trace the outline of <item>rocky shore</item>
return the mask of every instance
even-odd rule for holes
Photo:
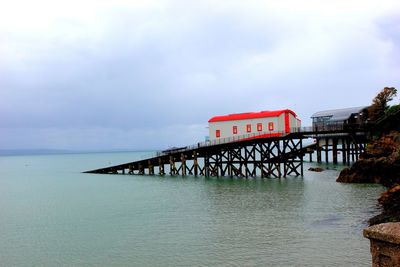
[[[389,189],[381,195],[378,201],[383,208],[383,212],[379,215],[374,217],[369,220],[370,225],[386,222],[400,222],[400,133],[393,131],[370,143],[367,147],[365,152],[358,161],[353,164],[350,168],[343,169],[336,182],[349,183],[378,183],[383,185]]]

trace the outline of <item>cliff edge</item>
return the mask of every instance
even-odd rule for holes
[[[367,147],[365,152],[358,161],[353,164],[350,168],[343,169],[337,179],[337,182],[348,183],[378,183],[390,188],[388,191],[384,192],[378,200],[379,204],[383,207],[383,212],[369,220],[369,224],[373,225],[386,222],[393,222],[400,221],[400,132],[394,131],[376,140],[371,142]]]
[[[394,131],[389,134],[383,136],[377,140],[371,142],[367,147],[365,152],[361,155],[360,159],[349,168],[343,169],[336,181],[344,183],[379,183],[385,186],[390,187],[396,184],[400,184],[400,133]]]

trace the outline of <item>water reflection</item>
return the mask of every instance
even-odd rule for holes
[[[338,170],[327,170],[321,173],[305,172],[304,178],[265,179],[172,177],[168,176],[90,175],[78,173],[85,168],[87,155],[64,155],[53,157],[28,157],[0,158],[0,198],[0,238],[1,264],[8,266],[68,266],[73,265],[90,266],[370,266],[369,243],[361,234],[364,222],[375,211],[376,199],[382,190],[380,186],[339,184],[335,182]],[[91,164],[96,165],[105,161],[124,161],[128,154],[93,155]],[[26,168],[18,168],[27,164]]]

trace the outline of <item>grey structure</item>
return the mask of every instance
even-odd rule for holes
[[[368,117],[368,106],[363,106],[359,107],[355,107],[322,111],[314,113],[311,117],[313,122],[313,131],[320,134],[315,135],[317,158],[318,163],[322,162],[323,155],[327,164],[330,161],[329,156],[329,151],[332,151],[332,160],[334,164],[338,163],[338,154],[342,154],[342,161],[344,164],[356,161],[365,149],[366,138],[365,133],[365,128]],[[323,133],[328,129],[333,130],[343,130],[343,133],[327,134]]]
[[[331,110],[321,111],[315,113],[311,116],[313,123],[313,127],[322,128],[325,126],[340,125],[344,125],[359,124],[365,121],[367,117],[367,110],[368,106],[360,106],[362,107],[357,107],[338,109]]]

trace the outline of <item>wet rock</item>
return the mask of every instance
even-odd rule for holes
[[[351,168],[346,168],[342,170],[336,182],[349,183],[379,183],[389,187],[395,184],[400,184],[400,135],[397,131],[392,133],[377,140],[369,144],[365,152],[360,159],[351,166]]]
[[[382,193],[381,197],[378,200],[379,204],[383,207],[384,211],[380,214],[370,219],[369,222],[370,225],[374,225],[387,222],[399,222],[400,220],[400,185],[397,185],[386,191],[386,192]]]
[[[324,170],[322,168],[316,167],[311,167],[307,170],[315,172],[321,172]]]
[[[383,209],[382,213],[370,219],[368,224],[373,225],[388,222],[400,222],[400,132],[392,132],[369,144],[368,145],[365,152],[360,159],[349,168],[343,169],[336,181],[344,183],[378,183],[390,188],[388,191],[384,192],[378,200]]]
[[[362,159],[354,163],[352,167],[343,169],[340,174],[336,181],[344,183],[381,183],[383,174],[382,170],[389,166],[389,164],[385,160],[380,158],[381,159]]]

